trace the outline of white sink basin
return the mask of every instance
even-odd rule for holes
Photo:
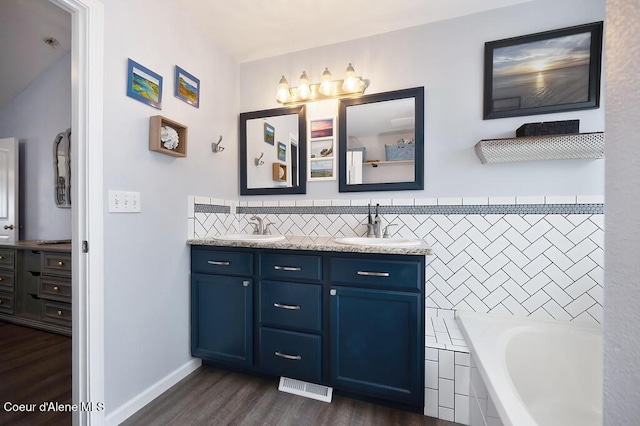
[[[286,238],[282,235],[269,235],[247,234],[231,234],[227,235],[221,235],[212,238],[219,240],[227,241],[250,242],[275,242],[284,240]]]
[[[334,241],[341,244],[359,246],[395,247],[400,247],[417,246],[421,244],[421,241],[416,239],[385,238],[354,237],[342,237],[340,238],[336,238]]]

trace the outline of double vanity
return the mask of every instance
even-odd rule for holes
[[[346,394],[367,398],[409,410],[422,412],[424,397],[424,310],[425,256],[432,252],[422,241],[366,238],[288,237],[268,236],[233,236],[191,240],[191,354],[211,364],[251,373],[287,377],[329,386]]]

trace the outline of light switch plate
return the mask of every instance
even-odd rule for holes
[[[117,191],[109,190],[109,213],[136,213],[141,212],[140,194],[139,192],[123,191]]]

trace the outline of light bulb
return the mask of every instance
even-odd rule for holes
[[[288,102],[290,99],[290,93],[288,81],[286,79],[284,75],[282,75],[282,77],[279,83],[277,92],[276,99],[278,102],[283,103]]]
[[[306,73],[306,71],[303,71],[302,75],[300,77],[299,84],[297,90],[297,96],[301,99],[306,99],[308,98],[310,94],[309,79]]]
[[[332,76],[328,68],[325,68],[324,72],[322,74],[320,86],[319,91],[322,95],[329,96],[332,94]]]
[[[357,90],[357,78],[355,75],[355,70],[350,62],[345,72],[345,76],[342,88],[344,91],[351,92]]]

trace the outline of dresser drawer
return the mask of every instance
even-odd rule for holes
[[[71,277],[71,254],[64,253],[42,252],[42,275],[49,275]]]
[[[245,252],[223,251],[213,250],[204,248],[192,247],[192,265],[191,270],[195,273],[207,273],[237,275],[253,275],[253,254]]]
[[[38,295],[43,299],[55,300],[68,303],[71,303],[71,280],[51,277],[39,277],[39,288]]]
[[[330,265],[330,276],[332,282],[359,284],[382,288],[416,290],[420,290],[424,284],[424,263],[417,261],[410,261],[375,259],[351,258],[331,258]]]
[[[4,270],[0,269],[0,290],[7,292],[14,292],[14,284],[15,280],[13,271]]]
[[[289,280],[299,280],[322,281],[322,259],[318,256],[294,255],[275,253],[267,253],[261,255],[260,262],[260,273],[263,278]]]
[[[0,268],[9,269],[13,270],[15,267],[15,249],[10,249],[0,248]]]
[[[70,327],[72,323],[72,309],[70,304],[46,300],[43,300],[42,320],[46,322],[53,323]]]
[[[260,284],[260,322],[264,325],[289,327],[313,331],[321,331],[321,299],[322,289],[321,285],[263,281]]]
[[[260,368],[266,373],[309,381],[318,383],[321,379],[321,336],[278,330],[260,327]]]
[[[14,294],[11,292],[0,291],[0,313],[14,314]]]

